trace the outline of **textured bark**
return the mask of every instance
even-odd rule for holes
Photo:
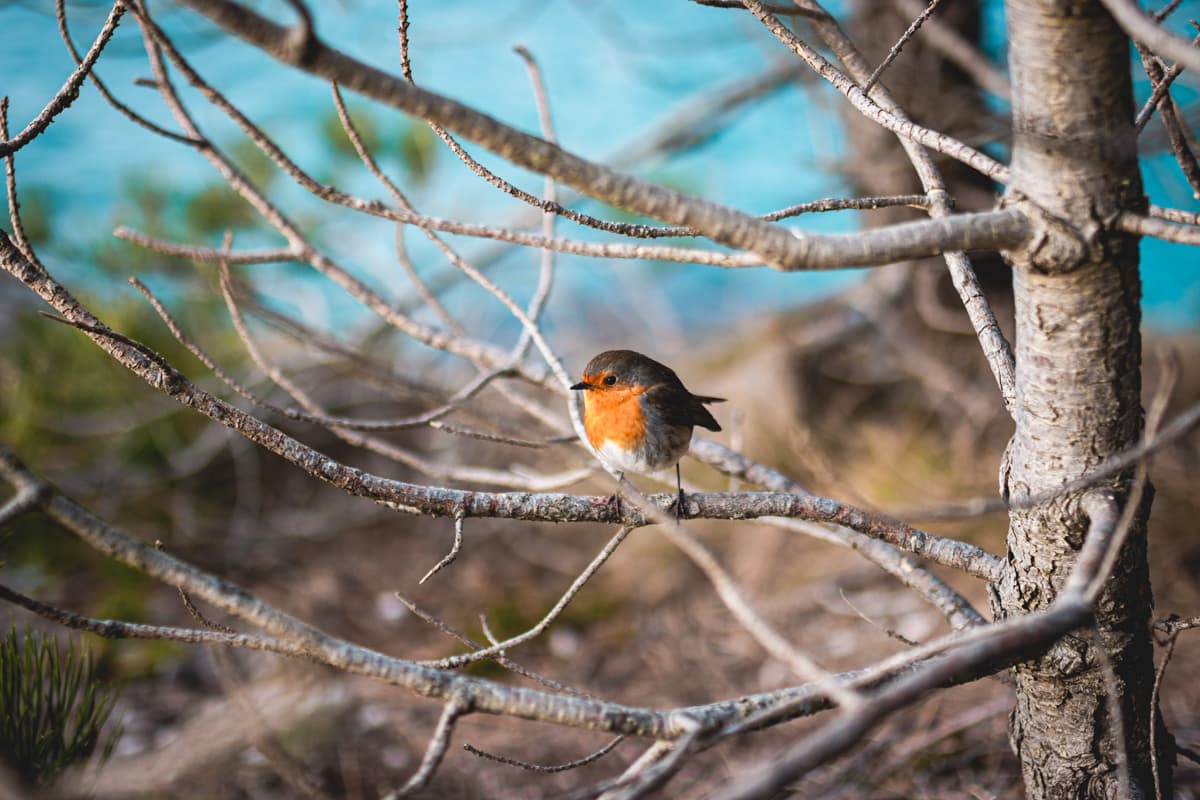
[[[1028,198],[1047,214],[1039,244],[1012,256],[1016,312],[1017,420],[1001,473],[1001,491],[1013,501],[1045,492],[1082,476],[1107,457],[1137,444],[1144,418],[1140,403],[1140,285],[1136,239],[1110,228],[1119,211],[1144,208],[1134,135],[1128,40],[1099,3],[1092,0],[1009,0],[1007,5],[1014,98],[1014,180],[1006,201],[1019,203]],[[1149,511],[1148,491],[1113,575],[1099,599],[1095,620],[1101,634],[1066,637],[1044,657],[1014,667],[1018,699],[1011,726],[1011,742],[1021,761],[1030,798],[1120,797],[1118,736],[1125,743],[1133,797],[1154,797],[1149,735],[1153,665],[1148,625],[1152,602],[1145,552],[1145,524]],[[1009,571],[994,587],[993,606],[998,617],[1045,607],[1054,599],[1076,556],[1088,523],[1077,492],[1011,515],[1008,539]],[[1105,702],[1104,660],[1112,663],[1126,730],[1113,732]],[[1132,474],[1126,471],[1103,484],[1125,500]],[[1169,785],[1171,754],[1159,753],[1160,771]],[[1157,741],[1172,748],[1165,730]]]

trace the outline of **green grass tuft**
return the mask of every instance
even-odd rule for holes
[[[102,729],[113,708],[117,692],[97,680],[90,652],[73,638],[65,650],[60,650],[56,637],[27,629],[20,636],[14,626],[0,644],[0,758],[23,780],[30,784],[46,783],[69,767],[87,760],[103,742],[101,761],[110,756],[120,732],[116,729],[103,738]]]

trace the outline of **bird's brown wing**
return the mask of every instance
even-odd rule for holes
[[[704,405],[705,403],[724,402],[724,398],[718,398],[706,396],[700,396],[692,395],[692,424],[705,428],[711,431],[720,431],[721,427],[712,415]]]
[[[679,381],[656,384],[648,389],[644,397],[666,423],[683,426],[699,426],[712,431],[720,431],[721,427],[703,404],[707,403],[724,402],[724,398],[692,395]]]

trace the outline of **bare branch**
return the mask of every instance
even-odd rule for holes
[[[756,0],[744,0],[747,8],[786,46],[836,89],[847,98],[853,107],[869,119],[902,137],[959,161],[1000,183],[1008,183],[1011,179],[1010,169],[977,150],[946,135],[918,125],[907,119],[889,112],[872,100],[861,87],[794,34]],[[809,7],[819,7],[816,3],[806,2]],[[190,0],[190,4],[208,0]]]
[[[220,248],[183,245],[169,242],[146,235],[123,226],[119,226],[112,231],[115,237],[163,254],[200,262],[215,262],[223,260],[231,264],[243,265],[288,262],[305,262],[304,254],[290,247],[282,248],[263,249],[251,251],[226,251]]]
[[[929,690],[978,669],[984,664],[1000,659],[1014,661],[1035,656],[1064,634],[1087,623],[1091,618],[1091,611],[1078,599],[1064,596],[1048,611],[1034,613],[1021,618],[1018,625],[997,624],[978,629],[983,634],[969,644],[963,644],[917,671],[898,679],[858,708],[846,711],[786,752],[716,796],[722,800],[745,800],[769,796],[814,767],[845,751],[888,715],[914,702]]]
[[[540,765],[510,758],[478,749],[469,744],[464,744],[463,749],[477,756],[493,761],[517,767],[529,771],[552,774],[579,768],[595,762],[610,752],[626,738],[619,735],[603,747],[585,757],[561,764],[555,765]]]
[[[786,270],[805,269],[824,262],[821,250],[838,240],[821,235],[788,232],[743,213],[616,172],[573,155],[541,139],[527,135],[449,99],[417,88],[318,43],[312,59],[298,66],[389,105],[428,120],[483,145],[513,163],[550,176],[594,198],[628,210],[699,230],[714,241],[755,254],[769,265]],[[1000,216],[970,237],[943,242],[937,248],[917,247],[914,241],[902,251],[863,257],[852,236],[835,247],[843,266],[917,257],[951,249],[1013,247],[1029,234],[1019,213],[1001,223]],[[287,30],[228,0],[185,0],[188,5],[204,14],[225,29],[286,62],[289,54],[284,46]],[[946,144],[946,137],[932,137],[947,150],[1004,181],[1008,169],[960,143]],[[924,143],[924,138],[913,124],[904,120],[899,127]],[[920,229],[929,238],[940,236]],[[879,108],[863,97],[870,108]]]
[[[558,616],[615,551],[633,529],[623,526],[618,531],[575,579],[551,609],[532,627],[522,633],[483,649],[477,649],[470,653],[453,656],[426,663],[430,666],[442,669],[458,668],[485,659],[503,655],[510,649],[533,639],[540,635]]]
[[[982,347],[983,352],[999,388],[1006,409],[1012,414],[1016,395],[1015,362],[1011,347],[1005,338],[965,254],[949,247],[944,253],[950,275]],[[938,218],[948,217],[952,211],[952,204],[939,170],[928,153],[917,141],[907,138],[900,132],[900,141],[928,194],[931,215]],[[815,30],[845,65],[852,79],[865,83],[870,69],[865,59],[831,16],[826,15],[812,23]],[[762,23],[795,52],[819,74],[829,80],[849,81],[793,34],[774,17],[755,12]],[[876,86],[872,93],[878,105],[899,120],[907,122],[907,116],[884,86]],[[813,0],[803,0],[807,7],[820,9],[820,5]],[[758,0],[747,0],[752,12]],[[847,84],[847,90],[859,91],[857,87]]]
[[[457,698],[452,698],[445,706],[421,762],[413,776],[399,789],[386,795],[386,800],[395,800],[400,797],[406,796],[427,786],[437,768],[445,756],[454,727],[458,719],[470,710],[470,704]]]
[[[1152,204],[1147,207],[1147,214],[1151,217],[1191,225],[1200,225],[1200,215],[1195,212],[1186,211],[1179,209],[1158,206]]]
[[[461,549],[463,541],[463,531],[465,515],[459,514],[454,517],[454,538],[451,550],[418,581],[419,584],[423,584],[431,577],[452,563],[456,559],[458,554]]]
[[[34,263],[41,267],[29,242],[26,234],[21,216],[16,183],[15,164],[15,155],[11,153],[4,157],[6,194],[10,221],[16,246]],[[9,98],[5,96],[0,98],[0,140],[7,140],[9,135],[8,120]]]
[[[1167,668],[1173,655],[1177,641],[1177,631],[1173,631],[1168,637],[1165,643],[1165,650],[1162,660],[1156,670],[1151,697],[1150,715],[1151,719],[1150,732],[1151,767],[1155,785],[1155,800],[1163,800],[1161,786],[1160,771],[1156,746],[1159,727],[1158,720],[1160,716],[1160,694],[1161,684]]]
[[[912,38],[926,21],[930,18],[941,0],[931,0],[924,10],[916,17],[879,65],[875,69],[862,85],[863,92],[869,95],[871,91],[883,73],[900,54],[903,48]]]
[[[1200,227],[1175,223],[1155,216],[1145,216],[1131,212],[1121,212],[1114,221],[1114,227],[1124,232],[1147,236],[1183,244],[1200,245]]]
[[[1030,231],[1024,213],[1016,209],[958,214],[944,219],[912,222],[846,234],[812,234],[795,232],[794,238],[805,243],[805,255],[792,266],[774,267],[786,271],[801,271],[872,267],[940,254],[947,250],[984,250],[1007,249],[1021,245]],[[763,267],[764,262],[755,254],[729,254],[697,248],[589,242],[530,234],[416,214],[374,205],[377,215],[422,228],[497,240],[574,255],[607,259],[656,260],[731,268]],[[219,250],[185,246],[162,241],[120,226],[113,235],[163,253],[201,261],[219,261]],[[290,247],[244,254],[230,262],[253,263],[281,260],[308,260],[314,256],[298,257]],[[365,294],[365,286],[354,291]]]
[[[282,638],[217,630],[192,629],[134,623],[83,616],[39,601],[21,594],[0,584],[0,598],[26,609],[42,617],[72,629],[90,632],[104,638],[115,639],[127,638],[172,641],[184,643],[223,646],[270,652],[293,657],[309,655],[302,646]]]
[[[1168,57],[1185,66],[1194,70],[1200,70],[1200,53],[1185,40],[1172,34],[1160,26],[1157,21],[1148,16],[1131,0],[1100,0],[1101,4],[1108,10],[1119,25],[1134,39],[1143,43],[1150,49],[1159,55]]]
[[[507,669],[559,692],[580,697],[594,697],[589,693],[540,674],[516,662],[501,653],[490,657],[494,662]],[[406,608],[423,621],[472,648],[478,650],[485,647],[457,629],[426,611],[400,592],[395,592],[394,595]]]
[[[83,60],[69,77],[62,87],[37,116],[18,134],[13,138],[0,141],[0,157],[14,154],[36,138],[52,123],[56,116],[70,106],[78,96],[79,89],[115,32],[126,9],[123,0],[116,1],[103,26]]]
[[[1154,83],[1151,95],[1135,117],[1134,127],[1139,134],[1152,117],[1154,111],[1162,100],[1168,96],[1168,91],[1171,85],[1184,70],[1180,65],[1174,64],[1165,72],[1160,80]],[[1193,40],[1194,45],[1197,40]]]
[[[823,12],[811,10],[798,6],[767,3],[766,7],[770,12],[775,14],[811,17],[822,17]],[[695,4],[708,7],[727,9],[736,9],[741,10],[745,8],[741,0],[690,0]]]
[[[197,145],[201,142],[166,129],[146,118],[116,98],[93,68],[89,73],[89,78],[107,102],[117,111],[136,124],[157,135],[186,144]],[[84,60],[76,48],[69,32],[65,0],[55,0],[55,11],[61,38],[77,65],[82,66]]]
[[[1135,43],[1147,75],[1150,79],[1158,100],[1152,95],[1151,100],[1159,104],[1160,117],[1166,131],[1170,147],[1185,177],[1192,189],[1193,197],[1200,197],[1200,164],[1187,141],[1183,128],[1183,122],[1178,108],[1165,87],[1170,84],[1170,72],[1165,70],[1161,60],[1147,51],[1144,46]],[[1193,45],[1200,41],[1200,37],[1192,41]]]
[[[978,86],[1005,100],[1011,99],[1011,89],[1006,74],[998,68],[973,44],[952,27],[945,24],[935,16],[925,21],[923,29],[924,40],[972,78]],[[898,6],[911,17],[915,17],[923,11],[921,0],[895,0]]]

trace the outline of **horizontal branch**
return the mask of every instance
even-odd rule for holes
[[[0,444],[0,478],[14,486],[19,496],[36,498],[39,509],[96,550],[166,584],[174,586],[273,634],[266,636],[143,625],[85,617],[56,608],[8,590],[0,590],[0,597],[65,625],[111,637],[156,638],[269,651],[288,656],[307,656],[346,672],[385,681],[422,696],[462,702],[469,710],[659,740],[673,740],[703,730],[716,732],[763,713],[772,713],[754,728],[830,709],[830,699],[814,685],[790,687],[692,707],[662,710],[626,706],[597,699],[510,686],[423,666],[414,662],[385,655],[337,638],[279,610],[233,584],[138,540],[83,508],[30,470],[10,451]],[[988,628],[977,628],[891,659],[878,667],[834,676],[858,690],[875,689],[923,667],[925,660],[952,647],[957,636],[974,643]],[[997,634],[1018,624],[1020,618],[997,624]]]
[[[124,226],[119,226],[112,231],[114,237],[161,254],[204,263],[216,263],[222,261],[231,265],[247,265],[276,263],[303,262],[306,254],[290,247],[269,248],[239,251],[227,251],[220,248],[179,244],[149,236]]]
[[[553,178],[589,196],[616,207],[697,230],[717,243],[753,253],[768,265],[784,270],[845,267],[873,263],[876,257],[894,261],[937,254],[946,250],[978,248],[1001,249],[1018,246],[1031,234],[1020,215],[979,215],[981,220],[951,225],[950,230],[931,228],[920,232],[924,240],[920,245],[910,239],[915,231],[905,231],[903,240],[874,241],[865,249],[854,237],[795,233],[742,212],[627,175],[581,158],[545,140],[510,127],[485,114],[443,96],[420,89],[334,49],[313,38],[300,49],[292,32],[237,4],[223,0],[184,0],[185,4],[204,14],[225,30],[266,51],[275,58],[405,112],[426,119],[479,144],[516,165]]]
[[[716,795],[723,800],[743,800],[773,796],[781,789],[815,767],[845,752],[890,714],[914,702],[931,689],[961,680],[964,675],[977,674],[1000,659],[1009,664],[1038,656],[1065,634],[1094,622],[1094,607],[1099,588],[1110,578],[1123,538],[1115,496],[1108,492],[1092,492],[1080,502],[1090,521],[1080,552],[1058,597],[1045,609],[967,631],[943,656],[929,660],[923,667],[895,680],[858,707],[843,710],[838,717],[747,776],[739,779],[731,789]],[[1141,501],[1133,495],[1127,499],[1127,510],[1135,509]]]
[[[106,327],[49,275],[33,266],[0,230],[0,265],[31,289],[117,361],[159,391],[249,439],[315,477],[351,495],[364,497],[406,513],[445,517],[487,517],[549,522],[598,522],[641,527],[653,521],[633,504],[621,504],[620,510],[605,497],[523,492],[489,493],[414,484],[375,475],[337,461],[255,417],[202,390],[153,351]],[[790,517],[842,525],[940,563],[958,568],[988,581],[995,577],[998,561],[995,556],[975,546],[933,535],[830,499],[777,492],[746,492],[688,494],[687,515],[696,518],[751,519],[765,516]],[[671,508],[674,494],[648,495],[648,501],[663,512]]]
[[[231,647],[269,652],[287,656],[301,656],[306,654],[303,647],[287,639],[225,631],[154,625],[88,617],[27,597],[0,584],[0,599],[10,602],[42,617],[74,630],[86,631],[107,639],[143,639]]]
[[[775,267],[784,270],[825,270],[875,266],[938,255],[946,251],[1004,249],[1017,246],[1026,240],[1030,227],[1023,212],[1016,208],[943,217],[842,234],[809,234],[792,231],[807,247],[803,262],[791,267]],[[695,248],[619,243],[598,243],[538,235],[423,215],[372,203],[373,214],[426,229],[496,240],[569,254],[596,258],[656,260],[730,268],[763,267],[763,260],[751,254],[733,254]],[[229,259],[221,249],[182,245],[160,240],[122,226],[115,229],[113,236],[161,253],[206,262],[252,263],[303,260],[304,255],[289,247],[235,254]]]
[[[974,630],[981,634],[978,639],[931,661],[923,667],[897,679],[860,707],[846,711],[786,752],[771,759],[770,763],[742,778],[731,788],[715,795],[722,800],[744,800],[773,796],[806,772],[846,751],[888,715],[915,702],[931,689],[965,680],[982,672],[994,671],[990,665],[1013,663],[1039,655],[1062,636],[1086,624],[1093,616],[1087,604],[1074,596],[1062,599],[1049,609]]]
[[[390,657],[330,635],[267,604],[235,584],[208,573],[136,539],[87,511],[30,471],[15,455],[0,445],[0,474],[20,490],[37,489],[44,513],[93,548],[141,572],[183,590],[298,646],[299,651],[346,672],[382,680],[427,697],[466,699],[473,711],[507,715],[651,738],[675,738],[691,727],[682,720],[672,720],[669,714],[590,699],[504,685],[422,666],[411,661]],[[251,643],[225,637],[220,641],[211,638],[209,643],[247,646]]]
[[[1131,212],[1121,212],[1114,221],[1114,226],[1123,232],[1146,236],[1182,244],[1200,245],[1200,226],[1179,223],[1156,217],[1143,215]]]
[[[1187,211],[1175,208],[1158,206],[1151,203],[1147,209],[1147,215],[1153,218],[1162,219],[1189,225],[1200,225],[1200,216],[1197,212]]]
[[[605,259],[654,260],[730,268],[763,267],[763,260],[751,254],[729,253],[700,248],[641,244],[590,242],[521,232],[503,228],[423,215],[373,202],[353,205],[357,210],[386,219],[416,226],[422,229],[497,241],[572,255]],[[161,240],[120,225],[112,232],[115,237],[161,253],[204,262],[214,262],[225,260],[220,249],[189,246]],[[279,261],[305,261],[305,255],[292,248],[277,248],[272,250],[252,251],[239,258],[229,259],[229,263],[260,263],[268,256],[280,254]]]

